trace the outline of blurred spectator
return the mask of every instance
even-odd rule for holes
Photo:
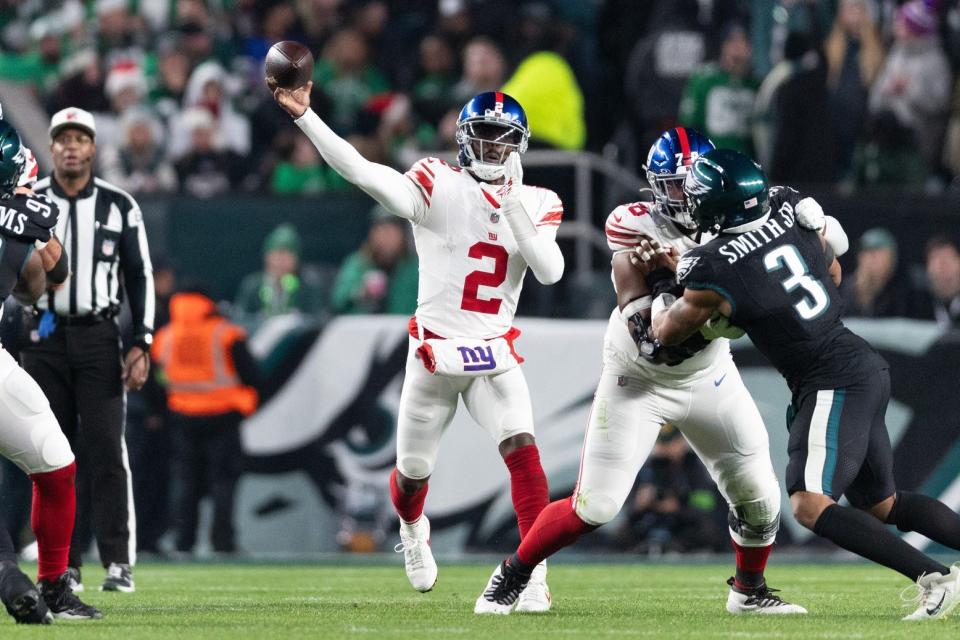
[[[748,155],[752,155],[750,120],[759,83],[750,72],[751,47],[745,29],[739,24],[727,25],[724,32],[718,61],[707,65],[690,78],[681,101],[678,119],[682,125],[693,127],[704,133],[719,147],[734,149]]]
[[[182,120],[188,111],[196,109],[206,110],[211,116],[219,146],[224,149],[240,155],[248,155],[250,148],[250,124],[246,117],[238,113],[231,104],[232,80],[222,66],[214,61],[208,61],[196,67],[190,76],[184,96],[185,113],[174,118],[170,126],[171,137],[168,150],[172,158],[180,157],[188,144],[187,129]]]
[[[833,28],[824,44],[824,49],[827,63],[830,121],[836,146],[838,178],[845,176],[850,169],[854,149],[861,136],[870,88],[877,76],[883,63],[884,51],[876,26],[875,16],[870,13],[871,5],[868,0],[842,0]]]
[[[418,280],[418,262],[415,254],[410,251],[406,230],[407,223],[378,206],[373,209],[371,225],[366,241],[360,249],[347,257],[342,264],[334,285],[331,306],[332,312],[341,314],[380,313],[411,315],[416,309]]]
[[[453,96],[455,61],[454,54],[448,42],[438,35],[429,35],[421,41],[419,49],[419,61],[421,76],[412,88],[411,95],[413,113],[421,127],[427,129],[418,136],[427,145],[431,145],[436,135],[436,130],[447,111],[458,106]]]
[[[152,84],[149,94],[149,100],[158,114],[167,122],[178,112],[182,104],[190,74],[191,66],[190,57],[179,47],[181,40],[174,35],[167,35],[162,38],[157,47],[157,55],[152,79]]]
[[[283,195],[309,195],[338,189],[345,190],[351,188],[350,184],[322,161],[316,149],[310,140],[304,136],[298,135],[293,138],[291,151],[288,158],[279,162],[274,169],[271,181],[272,192]]]
[[[503,54],[498,46],[491,40],[485,37],[476,37],[468,42],[463,51],[463,72],[462,77],[453,88],[453,100],[458,109],[472,97],[482,92],[498,90],[502,87],[506,72],[506,62]]]
[[[135,108],[127,111],[120,120],[120,140],[118,145],[103,146],[99,155],[103,177],[123,190],[138,194],[170,193],[177,191],[177,177],[173,166],[166,157],[162,143],[164,138],[162,124],[144,108]]]
[[[791,33],[785,45],[785,58],[776,65],[761,85],[757,98],[754,130],[757,158],[764,167],[772,181],[781,184],[826,183],[834,180],[834,141],[829,123],[827,106],[826,69],[820,55],[804,33]]]
[[[850,317],[915,317],[919,316],[914,294],[907,277],[898,269],[898,254],[896,241],[892,233],[882,228],[874,228],[865,232],[858,242],[857,265],[853,273],[844,277],[840,289],[845,306],[844,315]]]
[[[313,314],[322,311],[324,303],[324,286],[316,271],[301,267],[300,260],[301,243],[299,234],[291,224],[280,224],[266,237],[263,247],[263,271],[248,274],[240,284],[234,305],[237,312],[248,318],[264,319],[272,316],[295,312]]]
[[[523,107],[529,121],[531,132],[531,143],[541,143],[564,150],[581,150],[586,142],[586,127],[583,95],[571,68],[561,56],[553,52],[542,51],[533,54],[521,62],[514,74],[503,87],[503,91],[518,100]]]
[[[110,112],[98,114],[97,121],[97,144],[102,147],[116,146],[120,144],[122,135],[120,122],[126,111],[139,105],[147,95],[147,85],[145,76],[140,66],[129,60],[123,60],[114,64],[107,74],[104,89],[110,104]]]
[[[626,547],[653,555],[668,552],[699,550],[717,551],[722,548],[726,525],[726,507],[708,473],[679,431],[671,425],[665,425],[661,431],[650,458],[640,471],[632,503],[628,501],[628,520],[621,538]]]
[[[956,243],[948,237],[942,235],[931,238],[926,245],[926,271],[930,288],[932,316],[943,329],[960,327],[960,252]]]
[[[191,553],[196,541],[200,499],[209,492],[213,501],[212,547],[215,552],[231,553],[236,551],[233,518],[235,489],[241,473],[242,449],[240,439],[240,422],[256,410],[258,400],[256,389],[259,379],[257,365],[247,346],[245,331],[219,314],[215,303],[201,286],[185,288],[170,299],[170,323],[158,330],[151,353],[164,378],[174,445],[175,461],[180,488],[176,501],[177,525],[176,547],[179,552]]]
[[[913,145],[918,148],[927,171],[934,171],[938,168],[952,84],[950,68],[937,33],[938,21],[936,14],[921,0],[911,0],[897,10],[894,28],[895,41],[871,91],[869,104],[871,115],[881,118],[888,117],[891,123],[910,133]]]
[[[95,30],[97,49],[102,58],[106,60],[108,64],[112,63],[111,56],[118,55],[124,57],[129,57],[131,48],[138,44],[136,40],[136,24],[129,11],[128,0],[95,0],[94,9],[96,16],[97,26]]]
[[[32,46],[27,52],[19,53],[0,51],[0,78],[17,82],[29,83],[40,97],[55,89],[58,81],[63,52],[60,29],[54,18],[45,18],[38,19],[30,29]]]
[[[109,103],[104,91],[104,79],[100,67],[100,61],[95,51],[87,48],[77,52],[64,62],[61,71],[62,80],[48,98],[45,106],[48,113],[54,113],[68,107],[73,107],[96,113],[106,113],[109,109]]]
[[[242,159],[235,153],[223,148],[219,132],[213,117],[207,109],[196,107],[184,112],[179,120],[179,126],[183,127],[183,132],[189,136],[190,145],[187,152],[176,162],[175,167],[181,192],[195,197],[204,198],[226,193],[234,186],[238,185],[242,179],[243,169]]]
[[[370,132],[374,127],[362,122],[362,117],[372,97],[390,90],[387,81],[380,71],[369,64],[367,44],[360,33],[354,30],[345,29],[336,33],[324,49],[323,56],[316,62],[313,79],[317,86],[327,97],[332,105],[327,122],[341,135]]]

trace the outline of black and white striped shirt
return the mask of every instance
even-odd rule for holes
[[[119,310],[125,290],[130,302],[134,326],[135,343],[149,344],[152,337],[155,307],[153,275],[145,229],[140,208],[131,195],[95,176],[76,197],[68,197],[51,176],[35,183],[34,192],[45,194],[57,204],[60,210],[56,233],[66,250],[69,259],[71,275],[67,278],[64,288],[44,295],[36,304],[42,310],[52,309],[57,315],[82,316],[94,314],[115,315]]]

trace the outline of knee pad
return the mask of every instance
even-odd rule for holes
[[[9,434],[17,434],[11,439],[18,444],[15,451],[4,451],[12,461],[28,474],[49,472],[69,465],[74,459],[68,440],[61,430],[45,396],[37,383],[22,368],[16,367],[0,383],[0,401],[10,413],[10,423],[0,426]]]
[[[608,496],[601,493],[581,494],[576,495],[575,512],[585,523],[596,526],[601,526],[613,520],[620,511],[621,504],[617,502]]]
[[[68,440],[61,430],[51,411],[48,419],[36,420],[33,425],[31,432],[31,440],[34,444],[38,456],[33,456],[34,460],[29,461],[31,468],[28,473],[43,473],[59,469],[67,466],[74,461],[74,456]]]
[[[779,527],[780,513],[780,494],[771,494],[763,498],[731,506],[728,515],[728,522],[732,536],[736,542],[742,546],[765,546],[774,542]]]
[[[403,476],[416,480],[420,480],[428,477],[432,474],[433,468],[432,462],[423,457],[411,456],[405,456],[397,459],[397,468]]]

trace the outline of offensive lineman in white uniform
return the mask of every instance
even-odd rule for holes
[[[656,202],[638,202],[620,206],[609,215],[605,230],[610,248],[614,251],[612,275],[620,304],[611,315],[604,341],[604,367],[597,390],[585,439],[578,482],[572,497],[551,503],[538,518],[517,551],[495,570],[474,608],[477,613],[509,613],[511,604],[523,591],[526,572],[533,565],[615,517],[632,489],[637,474],[650,453],[662,425],[672,423],[682,432],[709,471],[730,506],[730,537],[736,553],[737,574],[729,580],[727,610],[731,613],[806,613],[804,608],[783,601],[768,588],[762,574],[779,526],[780,488],[770,459],[767,433],[761,417],[732,360],[724,327],[718,325],[710,336],[698,336],[668,354],[661,349],[654,360],[639,354],[642,348],[649,356],[655,345],[646,337],[652,301],[660,291],[652,292],[630,262],[652,258],[652,250],[678,256],[711,238],[701,237],[686,208],[682,188],[685,171],[699,155],[713,149],[712,143],[693,129],[679,127],[663,133],[648,153],[647,174]],[[817,220],[809,224],[824,226],[820,207],[811,199],[806,206]],[[666,291],[676,283],[668,276],[661,284]]]
[[[543,285],[558,282],[565,263],[555,238],[562,216],[562,204],[554,192],[522,184],[520,156],[526,149],[529,133],[523,108],[511,97],[500,92],[486,92],[471,99],[461,111],[457,129],[460,168],[431,157],[419,161],[405,174],[364,159],[350,144],[335,134],[309,107],[310,83],[298,89],[275,89],[274,97],[315,145],[328,164],[394,214],[412,222],[420,269],[417,312],[410,322],[410,343],[398,417],[397,464],[390,481],[391,498],[401,520],[399,551],[404,551],[407,576],[416,591],[430,591],[437,580],[437,568],[430,549],[430,525],[422,510],[441,435],[454,416],[459,396],[474,419],[492,435],[510,472],[512,496],[522,538],[548,500],[547,485],[535,443],[529,392],[512,343],[520,332],[511,327],[527,267]],[[517,605],[518,611],[546,611],[550,605],[545,562],[534,568],[531,587]]]

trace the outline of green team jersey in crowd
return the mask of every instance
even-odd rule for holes
[[[386,276],[387,280],[385,293],[380,297],[370,297],[366,280],[378,270],[374,264],[364,252],[358,250],[346,258],[341,267],[334,286],[331,303],[331,311],[339,314],[378,313],[412,315],[416,311],[419,274],[416,255],[409,255],[401,259]]]
[[[751,121],[756,94],[760,83],[750,75],[744,78],[733,77],[712,62],[690,77],[680,104],[679,121],[681,125],[697,129],[709,137],[717,147],[733,149],[752,156]]]

